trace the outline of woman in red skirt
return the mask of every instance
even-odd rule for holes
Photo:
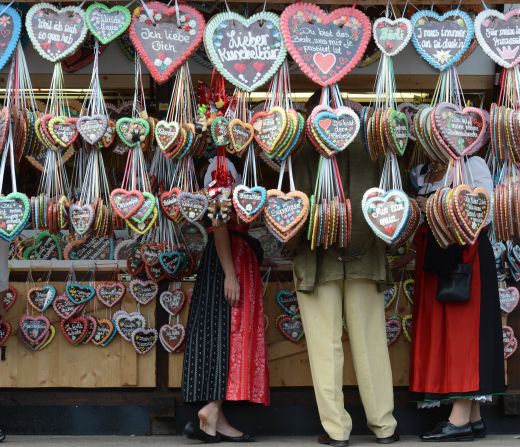
[[[492,396],[504,392],[504,365],[500,307],[496,269],[493,251],[486,231],[482,231],[475,244],[463,246],[454,245],[443,251],[437,243],[426,221],[417,231],[414,241],[416,253],[415,282],[410,378],[410,390],[415,393],[419,408],[435,407],[442,403],[452,403],[452,409],[449,420],[440,423],[431,431],[420,436],[423,441],[468,441],[486,436],[486,428],[480,414],[480,403],[491,400]],[[456,264],[471,264],[470,300],[462,302],[446,302],[437,300],[438,280],[439,274],[451,274]],[[424,212],[428,195],[445,185],[446,167],[431,164],[417,167],[416,176],[418,191],[417,201]],[[490,172],[484,160],[479,157],[472,157],[466,163],[466,178],[472,180],[472,187],[483,186],[492,197],[493,185]]]
[[[245,401],[269,405],[268,373],[262,297],[262,283],[259,266],[262,256],[260,244],[247,234],[247,225],[237,224],[236,218],[227,223],[215,219],[209,229],[209,239],[201,260],[190,304],[184,360],[182,389],[185,402],[202,402],[206,404],[198,411],[199,423],[188,423],[184,433],[190,438],[212,443],[223,441],[234,442],[252,442],[252,437],[231,426],[224,415],[222,405],[224,401]],[[230,162],[225,160],[224,177],[228,180],[223,180],[214,164],[210,164],[204,186],[215,186],[214,182],[236,183],[238,175]]]

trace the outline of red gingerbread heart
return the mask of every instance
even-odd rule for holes
[[[70,343],[75,344],[79,344],[84,338],[87,332],[88,328],[88,322],[85,317],[78,316],[80,317],[73,317],[66,320],[61,320],[60,327],[62,332],[64,336]]]

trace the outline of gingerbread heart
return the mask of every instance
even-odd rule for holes
[[[394,283],[391,287],[386,289],[383,293],[385,306],[385,309],[388,309],[395,300],[397,296],[398,290],[398,284]]]
[[[129,284],[128,289],[132,297],[139,303],[143,305],[147,305],[150,302],[157,296],[158,290],[158,285],[154,282],[150,281],[146,281],[139,279],[133,279]]]
[[[184,341],[185,335],[185,328],[180,324],[176,324],[172,325],[166,324],[161,327],[159,333],[159,338],[165,350],[171,353],[178,352],[182,345]]]
[[[204,32],[204,43],[207,54],[212,64],[227,80],[240,89],[248,92],[252,92],[265,83],[275,74],[285,59],[287,51],[283,41],[279,26],[279,17],[272,13],[263,11],[246,18],[239,14],[232,12],[226,12],[214,15],[208,23]]]
[[[160,295],[159,300],[161,305],[170,315],[175,316],[179,314],[182,310],[184,306],[185,302],[185,294],[181,289],[177,289],[172,291],[163,291]]]
[[[3,6],[0,20],[3,25],[0,31],[0,70],[4,67],[10,59],[16,48],[21,34],[22,24],[20,15],[16,9],[9,6]],[[4,147],[2,143],[0,147]]]
[[[157,83],[162,84],[168,80],[173,74],[195,51],[202,41],[205,24],[203,16],[195,9],[185,4],[174,5],[170,7],[162,3],[153,1],[146,3],[146,8],[142,7],[135,11],[129,30],[129,37],[153,78]]]
[[[108,127],[108,120],[107,116],[96,114],[98,115],[83,116],[79,117],[76,124],[76,127],[79,133],[82,137],[84,141],[92,145],[96,144],[102,139],[106,132]]]
[[[195,222],[203,218],[208,206],[208,199],[204,194],[198,193],[184,192],[180,192],[177,197],[177,203],[179,207],[180,213],[190,222]]]
[[[174,186],[170,191],[166,191],[161,194],[160,199],[160,204],[161,208],[169,219],[173,221],[177,221],[179,217],[180,213],[180,209],[178,205],[178,196],[181,192],[180,188]]]
[[[94,220],[95,214],[93,207],[89,204],[81,205],[75,204],[71,204],[69,211],[69,218],[72,225],[75,231],[82,237],[92,226]]]
[[[108,319],[97,319],[96,331],[93,336],[91,341],[94,345],[99,346],[106,346],[105,344],[112,339],[116,332],[117,332],[112,321]]]
[[[350,107],[339,107],[334,109],[328,106],[317,106],[313,111],[310,117],[312,127],[317,131],[319,138],[327,147],[331,151],[335,153],[340,152],[347,148],[352,142],[358,134],[360,127],[360,121],[358,116]]]
[[[112,191],[110,195],[110,202],[115,212],[123,219],[128,219],[136,213],[141,207],[145,199],[142,193],[137,190],[128,191],[122,188],[119,188]]]
[[[411,342],[412,332],[412,316],[410,313],[409,315],[405,315],[402,319],[403,333],[405,337],[408,342]]]
[[[412,24],[407,18],[399,18],[392,20],[386,17],[381,17],[374,21],[373,28],[373,38],[378,48],[387,56],[395,56],[404,49],[410,40],[412,35]]]
[[[34,47],[41,56],[51,62],[57,62],[64,59],[75,52],[85,39],[87,32],[87,28],[84,19],[84,11],[78,6],[68,6],[63,8],[59,8],[47,3],[39,3],[31,7],[27,13],[25,21],[25,26],[30,39]]]
[[[28,198],[24,193],[14,192],[4,196],[0,196],[0,237],[9,242],[15,239],[18,235],[25,227],[30,215],[31,206]]]
[[[80,305],[89,301],[95,296],[96,292],[95,288],[93,286],[86,284],[81,284],[77,282],[68,282],[65,287],[65,293],[69,300],[76,305]]]
[[[261,148],[269,154],[273,152],[284,135],[287,124],[287,118],[285,110],[280,107],[274,107],[268,111],[256,112],[253,116],[251,122],[254,132],[254,139]]]
[[[296,318],[285,315],[282,315],[277,318],[276,322],[276,326],[283,336],[292,342],[295,343],[299,342],[304,335],[304,329],[301,320]]]
[[[128,313],[124,311],[118,311],[114,316],[114,320],[116,329],[119,333],[126,341],[131,342],[132,340],[132,333],[137,329],[144,328],[146,324],[144,316],[136,312]]]
[[[157,144],[162,151],[167,152],[173,147],[176,142],[180,132],[180,127],[179,123],[174,121],[170,122],[162,120],[157,122],[154,129],[154,134]]]
[[[75,315],[79,314],[85,308],[85,304],[76,305],[70,301],[66,295],[60,295],[55,298],[52,303],[52,306],[57,315],[61,318],[66,320],[66,319],[70,318]]]
[[[91,33],[99,40],[101,44],[105,45],[116,39],[124,33],[130,25],[131,19],[131,14],[127,7],[121,5],[117,5],[110,7],[100,3],[93,3],[85,10],[85,18],[86,24]]]
[[[93,339],[97,331],[97,318],[91,315],[87,315],[84,317],[87,322],[87,329],[85,334],[82,340],[81,341],[82,344],[86,344],[90,343]]]
[[[49,131],[53,138],[56,143],[65,148],[73,144],[77,138],[79,134],[76,126],[77,118],[72,118],[64,116],[56,116],[49,120],[48,125]]]
[[[64,254],[65,259],[70,260],[109,260],[114,259],[114,241],[113,237],[93,237],[91,236],[86,239],[77,240],[71,242],[65,247]]]
[[[113,307],[118,303],[119,303],[124,296],[126,291],[126,287],[123,283],[116,281],[107,281],[96,284],[96,294],[100,302],[109,308]]]
[[[284,312],[291,317],[299,314],[299,307],[296,294],[294,291],[282,289],[277,292],[275,296],[275,300],[278,305],[282,310]]]
[[[520,8],[515,8],[511,9],[505,14],[496,10],[486,8],[477,15],[474,24],[476,38],[480,46],[489,57],[497,64],[507,69],[512,68],[520,62]]]
[[[35,316],[31,316],[25,315],[21,317],[19,324],[20,329],[24,337],[29,341],[35,345],[39,344],[47,337],[49,333],[49,329],[51,325],[49,319],[44,315],[33,317]]]
[[[250,187],[243,185],[239,185],[234,188],[233,195],[233,204],[238,214],[240,215],[241,219],[249,223],[256,219],[262,212],[266,202],[267,193],[264,187],[260,186]]]
[[[51,285],[47,285],[42,287],[34,287],[30,289],[27,293],[28,301],[31,306],[36,310],[43,313],[45,310],[51,306],[57,292],[55,287]]]
[[[516,350],[518,346],[518,341],[514,334],[514,330],[509,326],[503,326],[502,329],[503,335],[504,355],[504,359],[509,358]]]
[[[506,314],[510,314],[517,306],[519,302],[520,298],[520,293],[516,287],[510,287],[506,288],[499,288],[499,292],[500,304],[501,310]]]
[[[264,210],[264,216],[281,232],[286,232],[296,227],[301,227],[305,222],[308,212],[308,205],[309,201],[307,196],[303,193],[298,191],[292,191],[288,193],[284,193],[281,191],[272,189],[267,191],[267,201]]]
[[[164,248],[162,243],[154,242],[149,242],[142,244],[140,250],[141,254],[141,258],[144,263],[149,266],[155,265],[159,263],[159,256],[163,249]]]
[[[64,336],[70,343],[75,344],[79,344],[84,338],[87,332],[88,328],[88,323],[85,317],[79,316],[77,317],[73,317],[66,320],[62,320],[60,324],[61,331]]]
[[[143,355],[150,351],[155,345],[158,339],[158,331],[154,328],[145,329],[143,328],[137,328],[132,333],[132,344],[138,354]]]
[[[254,137],[254,130],[252,125],[241,120],[237,118],[235,118],[230,121],[228,126],[229,132],[229,136],[231,143],[232,148],[232,152],[236,153],[240,153],[245,150],[252,141]]]
[[[403,282],[403,287],[406,299],[408,300],[410,304],[414,305],[414,299],[415,283],[414,279],[408,279]]]
[[[150,125],[147,120],[140,118],[132,118],[124,117],[118,119],[116,123],[116,131],[119,138],[123,144],[129,147],[135,147],[141,144],[144,144],[150,130]]]
[[[389,346],[396,342],[401,334],[402,328],[401,320],[398,315],[390,317],[386,317],[386,328],[387,342],[388,346]]]
[[[9,287],[5,292],[4,296],[3,297],[3,302],[4,308],[6,312],[13,306],[17,298],[17,292],[15,288],[11,286],[9,286]]]
[[[12,331],[12,329],[11,325],[8,321],[4,320],[3,320],[1,321],[0,322],[0,347],[5,345]],[[1,17],[0,15],[0,19],[1,21]]]
[[[298,2],[285,8],[281,16],[281,28],[285,43],[291,56],[305,74],[316,83],[322,86],[327,86],[337,83],[360,62],[370,41],[371,33],[371,26],[369,18],[359,10],[354,8],[338,8],[327,14],[316,5]]]
[[[453,203],[455,212],[457,219],[463,230],[463,235],[471,245],[476,241],[481,230],[486,224],[490,209],[490,199],[487,191],[484,187],[479,187],[472,189],[467,185],[460,185],[453,191]]]

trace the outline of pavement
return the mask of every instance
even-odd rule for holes
[[[3,445],[7,446],[36,447],[139,447],[169,447],[202,445],[199,443],[180,436],[151,436],[145,437],[123,436],[79,436],[75,437],[65,436],[9,436]],[[256,445],[264,447],[293,446],[318,446],[315,437],[288,437],[258,438]],[[490,447],[495,446],[499,447],[520,446],[520,437],[513,435],[502,435],[498,436],[489,436],[485,439],[469,444],[473,447]],[[354,447],[358,445],[362,446],[377,445],[372,437],[360,437],[351,437],[350,445]],[[401,441],[394,445],[398,446],[403,445],[409,447],[419,446],[424,447],[428,444],[422,443],[416,437],[402,437]],[[464,443],[444,443],[443,446],[453,446],[462,447]],[[237,443],[233,445],[241,446],[252,445],[244,443]]]

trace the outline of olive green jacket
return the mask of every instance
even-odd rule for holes
[[[297,290],[311,292],[316,284],[337,280],[368,279],[379,283],[384,288],[391,280],[391,273],[385,253],[385,244],[376,237],[364,219],[361,208],[361,202],[364,192],[368,189],[379,185],[381,172],[379,163],[371,161],[358,138],[345,150],[337,155],[338,165],[344,189],[345,195],[350,198],[352,211],[352,239],[346,249],[330,248],[326,250],[320,247],[312,251],[306,237],[307,223],[300,235],[301,240],[294,253],[293,267]],[[305,192],[310,198],[314,191],[320,154],[310,145],[306,145],[298,155],[294,163],[294,178],[296,189]]]

